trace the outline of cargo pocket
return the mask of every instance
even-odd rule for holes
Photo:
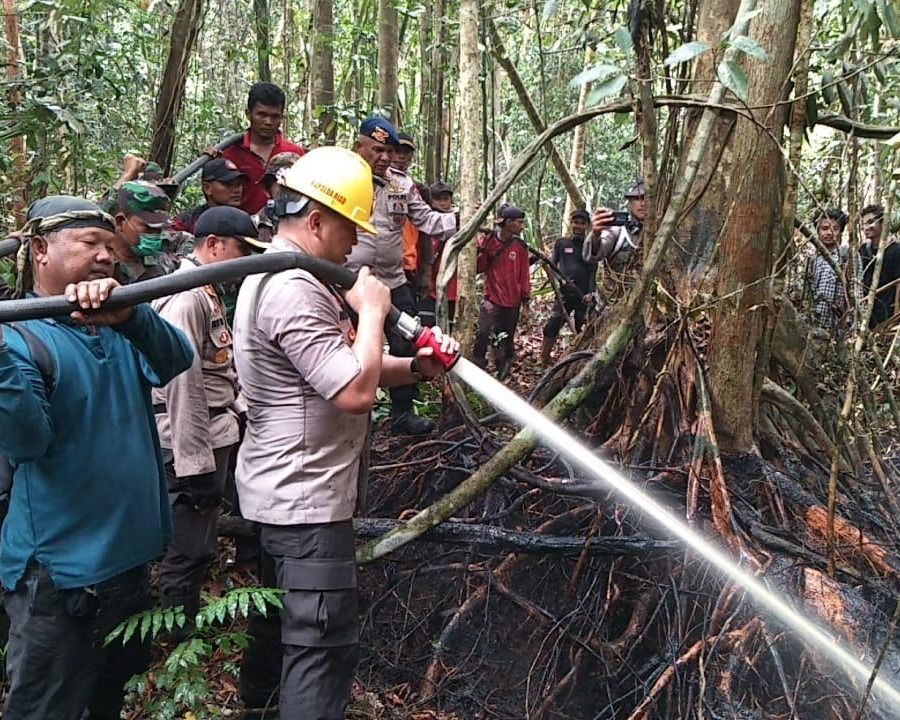
[[[300,559],[286,556],[281,559],[281,586],[286,592],[282,599],[282,644],[312,647],[333,647],[356,644],[359,636],[357,584],[357,568],[354,560],[314,559]]]

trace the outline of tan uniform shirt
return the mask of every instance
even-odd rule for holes
[[[157,413],[156,419],[162,447],[173,450],[175,473],[180,477],[210,472],[216,469],[213,450],[235,444],[240,440],[236,414],[231,410],[223,413],[219,409],[233,407],[236,399],[236,380],[232,355],[232,335],[227,323],[223,304],[213,286],[205,286],[155,300],[153,306],[160,316],[183,331],[190,341],[194,350],[194,359],[190,368],[161,389],[153,389],[153,404],[166,404],[166,413]],[[189,272],[196,267],[190,260],[182,260],[178,272]]]
[[[356,272],[363,266],[370,267],[374,275],[393,290],[407,282],[403,267],[403,227],[408,217],[417,229],[426,234],[433,235],[456,229],[455,213],[445,213],[434,210],[422,199],[414,183],[406,174],[394,169],[388,169],[384,186],[376,181],[374,207],[371,222],[378,231],[377,236],[358,230],[358,240],[345,264]]]
[[[362,370],[350,344],[352,326],[341,302],[310,273],[298,269],[265,276],[249,276],[241,286],[235,313],[235,361],[247,410],[247,428],[236,465],[236,483],[243,516],[251,520],[276,525],[321,523],[347,520],[353,516],[369,424],[369,414],[352,414],[341,411],[330,401]],[[298,249],[292,243],[276,235],[267,253]]]

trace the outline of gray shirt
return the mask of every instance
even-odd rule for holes
[[[165,404],[166,412],[155,414],[162,447],[173,450],[175,473],[180,477],[210,472],[217,468],[212,450],[236,444],[239,439],[237,416],[232,410],[236,399],[236,379],[232,358],[232,336],[221,300],[213,286],[205,286],[155,300],[152,305],[160,316],[184,332],[194,349],[194,358],[190,368],[176,377],[162,389],[153,389],[153,405]],[[192,261],[184,259],[176,272],[189,272],[196,267]]]
[[[378,231],[377,237],[360,229],[357,233],[358,240],[345,264],[349,268],[357,272],[363,266],[369,267],[374,275],[392,290],[407,282],[403,267],[403,226],[408,218],[420,232],[432,235],[455,231],[456,223],[455,214],[433,210],[421,197],[414,183],[406,174],[394,169],[389,169],[383,183],[376,181],[374,206],[371,222]]]
[[[243,516],[251,520],[278,525],[336,522],[353,517],[370,415],[341,412],[331,401],[362,369],[351,347],[352,326],[342,303],[310,273],[299,269],[263,276],[249,276],[241,286],[235,313],[235,360],[242,392],[247,405],[247,430],[238,455],[236,481]],[[283,237],[276,236],[266,253],[299,249]]]

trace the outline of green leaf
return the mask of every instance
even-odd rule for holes
[[[574,77],[570,83],[571,86],[576,87],[607,77],[614,74],[621,74],[622,70],[618,66],[606,64],[600,64],[585,70]]]
[[[253,593],[252,598],[253,602],[257,610],[263,617],[267,617],[268,607],[267,609],[266,601],[262,595],[262,593]]]
[[[849,116],[852,114],[852,95],[848,84],[844,80],[840,80],[837,85],[837,91],[841,106],[844,113]]]
[[[717,77],[721,83],[735,94],[741,101],[747,102],[749,94],[749,88],[747,76],[741,67],[732,60],[720,62],[717,68]]]
[[[239,600],[240,612],[243,617],[247,617],[249,615],[250,607],[250,598],[248,592],[242,592],[239,596]]]
[[[768,57],[766,51],[753,39],[745,35],[741,35],[734,38],[729,42],[729,46],[733,47],[749,56],[760,60],[764,60]]]
[[[148,613],[142,616],[141,619],[140,637],[141,641],[147,640],[146,639],[152,623],[152,615]]]
[[[885,3],[885,6],[882,12],[882,18],[892,37],[896,39],[900,38],[900,14],[893,3]]]
[[[805,121],[808,128],[814,127],[818,122],[818,95],[814,93],[811,93],[807,95],[805,106],[806,116]]]
[[[131,638],[134,634],[137,628],[140,621],[140,616],[132,616],[128,621],[124,632],[123,641],[123,645],[127,643]]]
[[[619,27],[614,34],[614,38],[617,44],[624,54],[629,54],[633,49],[633,42],[631,34],[627,28],[623,27]]]
[[[123,634],[125,627],[125,622],[121,623],[109,633],[106,637],[104,641],[104,646],[108,645]]]
[[[873,70],[880,84],[884,85],[887,81],[887,75],[883,63],[877,61],[872,67]]]
[[[709,50],[710,44],[700,41],[692,41],[681,46],[672,52],[664,61],[664,66],[673,66],[690,61]]]
[[[823,73],[821,92],[827,104],[833,104],[837,98],[834,83],[834,74],[826,69]]]
[[[615,97],[619,95],[627,84],[628,78],[625,74],[620,75],[610,78],[605,81],[591,91],[586,99],[586,104],[589,106],[595,104],[601,100],[608,97]]]

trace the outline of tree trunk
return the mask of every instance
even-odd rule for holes
[[[507,73],[522,105],[537,134],[546,131],[546,126],[517,71],[507,54],[500,35],[493,21],[488,19],[487,23],[494,51],[494,56]],[[585,201],[575,181],[570,174],[565,162],[552,144],[547,144],[547,152],[554,167],[572,203],[579,208],[585,208]]]
[[[751,92],[749,103],[758,125],[742,116],[738,117],[729,150],[730,160],[721,170],[739,179],[729,194],[733,204],[727,210],[727,219],[720,242],[716,295],[720,300],[713,315],[709,357],[710,381],[715,427],[722,452],[749,452],[753,446],[753,409],[761,388],[754,378],[758,348],[764,327],[771,286],[767,279],[772,271],[775,239],[780,231],[779,218],[783,203],[785,176],[781,147],[770,138],[781,139],[788,116],[789,105],[772,106],[784,99],[794,56],[801,0],[764,0],[758,5],[764,11],[752,20],[751,35],[769,54],[766,60],[748,60],[745,64]]]
[[[378,35],[378,102],[381,109],[388,114],[392,122],[396,124],[399,118],[398,107],[398,86],[399,36],[398,13],[393,0],[379,0]]]
[[[170,171],[174,153],[176,127],[182,104],[191,53],[200,29],[204,8],[204,0],[181,0],[177,9],[171,26],[169,51],[165,69],[157,98],[153,138],[151,143],[150,158],[162,166],[167,175]]]
[[[19,32],[19,24],[15,0],[4,0],[4,16],[7,45],[7,70],[6,77],[10,84],[11,88],[8,94],[8,100],[11,107],[16,109],[21,103],[21,92],[14,86],[24,79],[23,52]],[[27,170],[25,157],[26,149],[26,136],[20,135],[10,140],[10,155],[12,159],[13,171],[12,183],[13,193],[12,205],[17,226],[21,226],[25,221],[26,195],[26,176]]]
[[[479,83],[479,0],[460,0],[460,58],[459,62],[460,136],[460,162],[459,195],[461,202],[461,221],[465,222],[475,211],[475,206],[479,199],[479,178],[481,126],[480,112],[481,98]],[[480,302],[476,286],[476,243],[469,243],[458,256],[458,283],[459,297],[456,310],[456,327],[461,329],[460,339],[464,354],[470,355],[474,343],[476,319]]]
[[[434,0],[432,7],[432,42],[430,50],[430,70],[431,78],[430,85],[433,95],[432,113],[427,119],[425,134],[426,157],[425,161],[427,182],[433,183],[444,179],[443,167],[444,85],[444,57],[443,53],[445,0]]]
[[[679,275],[679,284],[692,286],[697,273],[691,272],[708,264],[724,221],[719,198],[728,197],[727,174],[716,171],[734,124],[733,114],[721,113],[714,123],[711,151],[703,158],[693,190],[693,210],[680,225],[675,243],[670,247],[669,270]],[[716,47],[736,18],[740,0],[722,0],[701,3],[698,13],[697,40]],[[694,67],[690,87],[700,93],[707,93],[716,80],[716,62],[712,52],[698,57]],[[702,113],[701,108],[689,112],[683,127],[682,145],[687,145],[690,138],[694,136]],[[659,211],[664,197],[651,198]],[[689,292],[685,287],[681,289],[683,295]]]
[[[310,76],[311,84],[311,105],[316,121],[316,128],[313,135],[314,145],[323,139],[326,144],[334,144],[337,130],[334,113],[334,84],[333,43],[334,28],[333,19],[333,0],[312,0],[312,22],[313,28]]]
[[[258,73],[258,80],[262,82],[271,82],[271,73],[269,60],[271,51],[270,38],[270,16],[268,0],[253,0],[254,24],[256,35],[256,42]]]

